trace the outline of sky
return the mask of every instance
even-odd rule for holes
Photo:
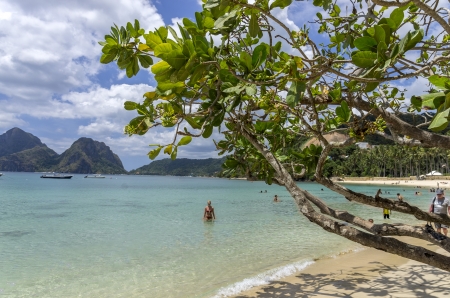
[[[123,133],[124,126],[136,116],[135,111],[124,111],[123,104],[126,100],[141,101],[145,92],[154,90],[156,83],[149,71],[143,70],[135,77],[130,79],[114,64],[102,65],[99,61],[102,47],[98,44],[109,31],[113,23],[121,26],[138,18],[142,28],[148,30],[178,23],[185,17],[195,20],[195,11],[201,11],[201,0],[118,0],[113,2],[105,0],[0,0],[0,134],[17,127],[36,136],[50,148],[60,154],[67,150],[78,138],[87,137],[104,143],[119,156],[127,171],[150,163],[147,153],[152,149],[149,144],[168,144],[173,138],[173,132],[166,130],[152,130],[144,136],[128,136]],[[183,146],[178,152],[178,158],[217,158],[217,152],[212,140],[199,138],[193,140],[189,146]],[[295,27],[292,22],[287,20],[287,12],[279,11],[280,17]],[[159,158],[168,158],[167,155],[160,154]]]
[[[98,44],[109,31],[112,25],[125,26],[127,22],[137,19],[146,31],[163,26],[174,26],[185,17],[195,21],[195,11],[201,11],[201,0],[118,0],[113,2],[105,0],[0,0],[0,134],[17,127],[36,136],[50,148],[61,154],[79,138],[86,137],[105,143],[122,161],[127,171],[150,163],[147,153],[152,149],[149,144],[169,144],[173,138],[173,131],[159,129],[151,130],[144,136],[128,136],[123,133],[124,126],[136,116],[135,111],[124,111],[123,104],[126,100],[141,101],[145,92],[154,90],[156,83],[149,71],[141,70],[137,76],[130,79],[114,64],[103,65],[99,61],[102,47]],[[312,3],[294,2],[289,9],[274,11],[275,15],[291,29],[298,29],[306,20],[304,16],[316,15]],[[187,146],[180,147],[177,158],[218,158],[214,144],[211,139],[196,138]],[[169,158],[161,153],[159,158]],[[218,134],[212,136],[217,140]]]

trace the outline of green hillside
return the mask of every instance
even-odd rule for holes
[[[207,159],[190,159],[182,158],[174,160],[166,159],[154,161],[149,164],[129,172],[129,174],[142,175],[162,175],[185,176],[219,176],[222,169],[221,165],[225,162],[226,157],[216,159],[211,158]]]

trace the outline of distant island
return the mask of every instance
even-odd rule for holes
[[[0,171],[23,172],[54,172],[88,174],[118,174],[151,175],[196,176],[221,177],[222,165],[227,157],[212,159],[187,159],[183,158],[175,160],[167,159],[154,161],[137,169],[127,172],[124,168],[119,156],[112,152],[111,150],[105,143],[96,141],[90,138],[83,137],[74,142],[70,147],[60,155],[43,143],[39,138],[16,127],[9,130],[0,136]]]
[[[42,143],[39,138],[18,128],[12,128],[0,136],[0,171],[25,172],[49,172],[80,173],[85,174],[94,173],[123,174],[127,173],[119,157],[111,151],[109,147],[102,142],[99,142],[92,139],[83,137],[74,142],[69,149],[65,151],[60,155]]]
[[[168,159],[157,160],[150,163],[137,169],[129,171],[129,174],[140,175],[161,175],[184,176],[193,176],[216,177],[221,177],[222,165],[225,161],[226,157],[215,159],[211,158],[205,159],[190,159],[182,158],[174,160]]]

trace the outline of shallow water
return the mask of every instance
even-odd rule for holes
[[[263,183],[211,178],[144,176],[109,176],[105,179],[83,179],[84,175],[76,175],[69,180],[40,179],[38,173],[4,173],[0,180],[0,295],[11,297],[224,297],[260,284],[297,272],[317,259],[361,248],[357,244],[323,231],[300,215],[294,202],[285,189],[279,186],[269,186]],[[347,209],[362,217],[382,221],[382,210],[352,203],[315,183],[299,183],[301,187],[321,197],[334,208]],[[392,186],[383,186],[383,191],[390,191],[392,199],[399,190],[407,200],[425,208],[432,195],[414,196],[414,188],[402,189]],[[211,200],[216,212],[217,220],[211,223],[202,221],[203,210],[207,200]],[[373,195],[379,187],[354,185],[351,189]],[[390,222],[414,220],[408,216],[393,212]],[[272,203],[273,194],[277,194],[282,202]]]

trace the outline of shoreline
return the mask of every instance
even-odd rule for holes
[[[365,180],[356,180],[347,179],[343,181],[336,181],[337,183],[342,184],[352,184],[367,185],[394,186],[405,187],[420,188],[424,188],[428,190],[432,188],[441,188],[445,189],[450,188],[450,182],[443,178],[442,179],[424,180],[411,180],[401,179],[383,180],[379,179]]]
[[[265,285],[255,287],[230,297],[235,298],[295,297],[365,297],[369,296],[392,297],[448,297],[450,293],[450,281],[448,277],[448,272],[412,260],[371,248],[364,247],[364,249],[330,258],[316,260],[313,264],[294,274],[269,283]],[[450,255],[442,249],[419,239],[405,238],[409,244],[424,245],[431,250]]]

